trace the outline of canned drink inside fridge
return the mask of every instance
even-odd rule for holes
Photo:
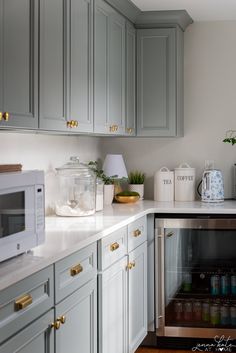
[[[234,305],[233,304],[230,308],[230,318],[231,324],[232,326],[236,326],[236,306]]]
[[[201,301],[194,301],[193,304],[193,319],[196,321],[201,321],[202,317],[202,305]]]
[[[174,306],[175,317],[176,321],[181,321],[183,318],[183,305],[181,301],[175,301]]]
[[[184,320],[187,321],[191,321],[192,319],[192,303],[191,301],[188,301],[184,302],[183,310],[184,312]]]
[[[230,292],[230,278],[228,274],[225,274],[221,276],[221,294],[224,295],[228,295]]]
[[[209,301],[204,301],[202,305],[202,321],[205,322],[209,322],[210,320],[210,305]]]
[[[225,304],[223,304],[222,306],[221,304],[220,311],[220,324],[224,326],[229,325],[230,323],[230,309],[229,305]]]
[[[210,321],[212,325],[219,325],[220,323],[220,305],[215,303],[212,303],[210,307]]]
[[[185,274],[184,272],[183,281],[183,291],[186,292],[191,292],[192,288],[192,274],[190,272],[186,272]]]
[[[236,295],[236,275],[231,275],[231,294]]]
[[[211,278],[211,294],[214,295],[219,295],[220,293],[220,276],[218,275],[212,275]]]

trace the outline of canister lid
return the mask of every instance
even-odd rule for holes
[[[74,169],[85,170],[90,170],[86,164],[82,163],[80,163],[79,158],[78,156],[74,156],[70,157],[70,159],[71,160],[62,166],[55,169],[59,171],[62,170],[71,169],[76,170]]]

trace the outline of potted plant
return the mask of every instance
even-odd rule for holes
[[[229,143],[233,145],[235,145],[236,143],[236,130],[230,130],[226,131],[226,136],[223,141],[225,143]]]
[[[97,161],[90,161],[88,164],[89,166],[94,172],[97,178],[101,178],[104,183],[104,205],[109,205],[112,203],[114,196],[114,178],[116,178],[116,175],[110,177],[106,175],[105,174],[103,170],[99,168],[98,163]]]
[[[143,172],[139,171],[133,171],[131,172],[130,172],[128,177],[129,185],[129,190],[131,191],[138,192],[140,196],[140,200],[142,200],[144,195],[144,187],[145,175]]]

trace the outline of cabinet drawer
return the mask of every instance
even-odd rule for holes
[[[127,252],[127,227],[124,227],[106,237],[98,242],[98,270],[102,270],[108,267],[115,262],[123,257]]]
[[[60,302],[64,298],[66,297],[89,281],[95,277],[97,272],[97,254],[96,243],[95,243],[59,261],[55,265],[55,299],[56,303]]]
[[[53,306],[54,293],[53,292],[54,287],[53,284],[53,266],[49,266],[41,271],[36,273],[13,285],[5,289],[0,292],[0,342],[2,342],[48,310]]]
[[[146,216],[143,217],[135,221],[128,225],[128,251],[130,252],[145,241],[147,240],[147,235]]]

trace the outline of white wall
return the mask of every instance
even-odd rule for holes
[[[138,168],[146,172],[147,178],[145,189],[145,198],[153,199],[153,173],[164,165],[172,169],[185,161],[197,169],[198,178],[200,178],[204,165],[205,159],[215,159],[215,166],[223,170],[225,181],[225,191],[226,197],[231,197],[232,181],[232,166],[236,161],[236,146],[227,145],[221,142],[227,129],[236,129],[236,21],[229,22],[224,21],[220,22],[198,22],[188,27],[185,33],[185,94],[185,104],[184,108],[185,120],[185,137],[180,139],[154,138],[115,139],[108,138],[102,141],[103,153],[123,153],[129,171]]]
[[[83,136],[77,137],[66,136],[44,135],[32,133],[27,134],[2,132],[0,135],[0,146],[1,150],[0,157],[0,164],[13,163],[21,163],[24,170],[37,169],[45,170],[46,211],[48,215],[52,212],[55,198],[56,197],[55,182],[55,168],[61,166],[67,162],[71,156],[78,156],[83,161],[95,160],[100,157],[100,139],[96,137],[87,137]]]

